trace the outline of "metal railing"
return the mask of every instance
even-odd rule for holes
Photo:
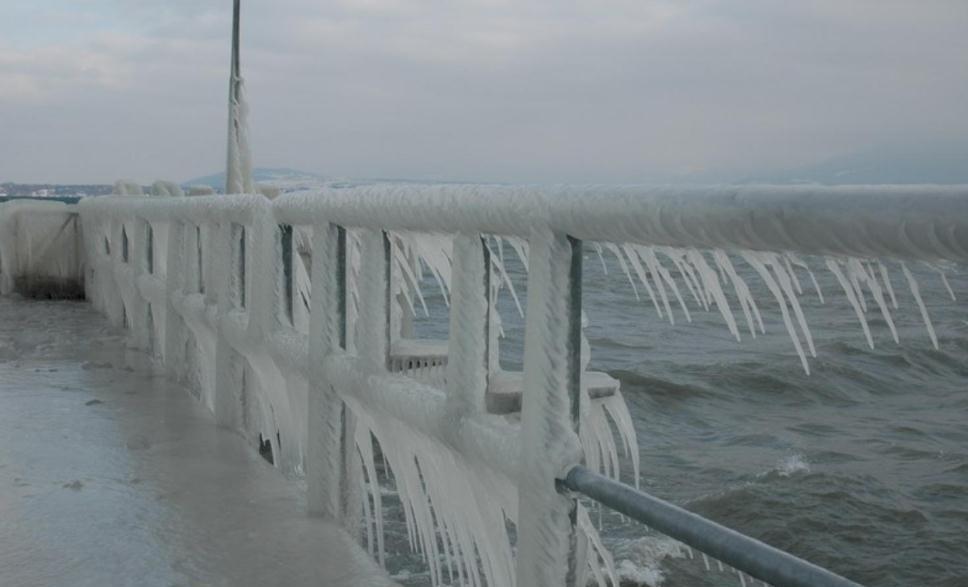
[[[562,489],[578,493],[648,526],[755,578],[778,587],[860,587],[856,583],[799,558],[718,524],[682,508],[601,475],[581,466],[573,467],[559,484]]]
[[[390,415],[395,421],[444,447],[460,460],[488,470],[515,487],[518,545],[513,572],[498,580],[530,587],[573,585],[581,575],[577,553],[576,495],[566,492],[566,499],[548,499],[559,487],[585,495],[777,587],[857,585],[845,579],[681,509],[576,466],[582,459],[578,431],[581,388],[581,273],[583,241],[617,241],[659,246],[785,251],[832,255],[879,256],[927,260],[968,260],[968,188],[962,187],[628,189],[539,191],[521,188],[435,186],[325,190],[284,196],[271,203],[257,195],[166,199],[98,198],[80,205],[94,273],[95,304],[118,316],[109,299],[122,298],[144,333],[144,305],[149,304],[164,315],[155,323],[166,363],[176,376],[186,335],[211,336],[216,365],[211,369],[212,407],[220,424],[239,427],[238,394],[246,361],[272,374],[263,386],[278,386],[285,394],[302,385],[308,399],[306,405],[285,405],[297,437],[283,442],[292,465],[306,464],[310,510],[353,524],[353,494],[360,484],[346,468],[354,455],[351,409]],[[445,232],[454,237],[451,331],[443,389],[388,370],[391,264],[388,234],[394,231]],[[513,426],[486,413],[488,343],[487,246],[481,235],[513,237],[527,241],[529,262],[521,423]],[[312,283],[308,335],[292,327],[292,292],[292,230],[312,230]],[[358,333],[347,332],[347,231],[353,231],[361,246]],[[146,224],[168,243],[152,275],[146,270]],[[104,234],[119,237],[127,224],[135,263],[121,263],[118,248],[101,245]]]

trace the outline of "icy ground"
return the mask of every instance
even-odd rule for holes
[[[166,380],[142,353],[125,348],[124,338],[87,304],[25,301],[0,297],[0,585],[26,587],[130,585],[147,586],[203,585],[374,586],[394,585],[342,531],[327,522],[306,516],[303,489],[277,472],[235,434],[216,427],[209,413],[182,388]]]

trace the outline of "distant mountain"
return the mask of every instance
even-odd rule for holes
[[[314,184],[325,182],[326,178],[318,174],[286,168],[255,168],[253,172],[253,179],[258,183],[273,184],[277,185],[281,184],[288,185],[303,183]],[[183,182],[183,186],[196,185],[202,185],[209,186],[219,191],[225,188],[225,172],[219,173],[196,178]]]
[[[958,143],[901,145],[896,147],[884,147],[832,158],[814,165],[745,178],[740,183],[782,183],[855,184],[968,184],[968,142]]]

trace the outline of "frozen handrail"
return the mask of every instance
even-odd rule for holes
[[[376,438],[402,483],[401,498],[420,512],[408,521],[411,541],[421,541],[436,585],[443,583],[436,537],[462,544],[449,554],[465,572],[490,585],[579,585],[588,571],[605,584],[598,562],[615,583],[612,559],[575,547],[595,532],[572,494],[563,499],[554,488],[582,460],[583,440],[596,425],[582,417],[581,267],[583,241],[601,242],[627,257],[644,283],[650,271],[657,287],[674,285],[655,254],[665,255],[680,269],[701,306],[725,302],[717,277],[733,270],[726,253],[738,254],[756,268],[770,264],[781,282],[801,254],[825,254],[831,270],[875,287],[870,258],[968,261],[968,186],[571,188],[382,185],[290,193],[271,202],[259,194],[157,199],[118,197],[90,199],[80,205],[92,270],[88,284],[93,302],[133,329],[139,342],[154,341],[174,375],[183,376],[180,358],[197,350],[206,355],[203,395],[221,424],[238,428],[244,421],[237,396],[240,386],[250,384],[265,404],[253,426],[273,437],[276,461],[294,469],[306,466],[310,510],[342,519],[347,528],[360,528],[354,508],[372,498],[373,519],[380,517],[372,439]],[[447,386],[421,385],[410,377],[387,373],[395,263],[391,242],[408,232],[453,234],[452,278],[463,286],[452,289]],[[488,383],[487,306],[490,242],[480,235],[508,236],[529,267],[521,420],[504,424],[485,414],[481,400]],[[724,550],[684,531],[730,532],[707,521],[682,518],[685,531],[652,519],[649,525],[774,585],[853,585],[781,578],[788,555],[766,559],[766,574],[737,551],[757,542],[742,536]],[[299,237],[312,248],[304,330],[294,328],[293,248]],[[612,496],[637,496],[633,489],[587,476],[572,486],[608,505]],[[132,264],[109,244],[132,238]],[[753,303],[742,279],[732,281],[742,307]],[[517,524],[517,551],[513,552],[504,525],[505,516]],[[791,290],[786,292],[812,353],[811,340]],[[652,499],[657,511],[694,516]],[[159,254],[157,273],[150,275],[152,251]],[[465,508],[460,500],[473,494],[476,508]],[[698,250],[712,248],[715,265]]]
[[[660,499],[608,478],[581,466],[575,466],[560,482],[563,488],[583,495],[723,562],[755,578],[777,587],[860,587],[860,585],[824,569]]]
[[[660,246],[782,251],[812,254],[889,257],[932,261],[940,259],[968,261],[968,186],[716,186],[712,187],[538,188],[448,185],[444,186],[371,186],[349,189],[329,189],[285,195],[272,204],[278,219],[294,225],[325,221],[353,227],[434,232],[475,232],[526,237],[538,226],[586,240],[602,240]]]
[[[224,222],[249,223],[258,209],[268,208],[269,203],[263,195],[247,194],[228,196],[202,196],[187,198],[152,198],[121,196],[84,198],[79,204],[81,211],[96,211],[102,219],[117,219],[135,217],[150,221],[167,222],[174,219],[198,225],[207,222]]]

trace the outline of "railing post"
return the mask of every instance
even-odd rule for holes
[[[556,491],[556,480],[564,477],[570,467],[582,461],[578,432],[580,379],[581,295],[581,242],[546,230],[535,230],[530,239],[529,274],[525,342],[523,407],[522,412],[522,454],[519,489],[517,585],[532,587],[577,587],[585,560],[578,560],[579,538],[576,524],[577,502],[575,498],[561,495]]]
[[[389,354],[390,316],[390,303],[391,243],[386,232],[381,230],[368,230],[361,233],[362,253],[360,275],[360,282],[356,284],[359,297],[359,339],[355,346],[366,369],[371,373],[381,373],[386,371]],[[342,524],[354,537],[361,529],[360,520],[363,496],[361,492],[362,480],[358,453],[355,446],[356,420],[350,409],[343,409],[342,471],[343,475],[341,513]]]
[[[136,216],[133,223],[133,230],[128,234],[129,248],[129,265],[133,279],[133,287],[134,293],[131,300],[131,313],[128,317],[129,326],[137,348],[160,354],[161,348],[153,348],[155,341],[148,316],[151,306],[142,296],[138,282],[140,277],[147,273],[148,264],[146,258],[148,250],[147,243],[147,231],[150,224],[146,221]],[[163,341],[157,342],[164,345]]]
[[[280,224],[278,228],[278,235],[280,258],[278,265],[280,269],[278,273],[280,297],[279,301],[280,318],[286,326],[295,327],[294,301],[295,289],[294,285],[295,277],[295,272],[293,244],[293,236],[294,230],[292,225]]]
[[[455,417],[483,412],[490,368],[489,361],[489,342],[490,256],[481,236],[460,234],[455,237],[453,243],[453,265],[447,372],[448,402],[454,407],[450,410]]]
[[[214,411],[216,423],[220,426],[231,429],[241,428],[243,416],[241,412],[242,408],[240,399],[244,391],[244,359],[230,344],[223,330],[221,322],[228,314],[236,309],[236,294],[231,290],[234,283],[233,272],[237,269],[233,240],[236,236],[233,223],[223,222],[217,225],[209,225],[208,273],[209,285],[206,289],[206,299],[213,299],[216,306],[215,329],[216,333],[215,386]]]
[[[308,403],[306,474],[308,485],[308,507],[310,512],[334,519],[341,518],[341,506],[344,439],[342,437],[343,403],[322,367],[327,357],[345,347],[346,311],[346,233],[343,228],[330,224],[314,226],[311,274],[312,286],[309,340],[309,361],[311,373]]]
[[[390,294],[390,240],[384,231],[365,231],[362,236],[362,258],[359,290],[361,327],[357,347],[361,357],[372,371],[382,371],[386,369],[390,328],[389,314]]]
[[[217,253],[222,245],[222,229],[220,224],[210,221],[201,232],[202,266],[201,271],[206,305],[217,305],[220,297],[224,297],[224,288],[228,287],[227,281],[218,284],[218,275],[225,272],[224,264],[229,263],[229,256],[218,257]]]
[[[113,218],[109,222],[109,229],[111,249],[109,269],[110,273],[110,281],[104,285],[109,301],[106,305],[110,319],[115,326],[126,327],[124,313],[124,297],[122,293],[122,288],[119,278],[120,271],[124,263],[122,251],[122,236],[124,223]]]
[[[254,211],[251,225],[251,250],[247,249],[247,258],[251,272],[247,267],[247,273],[251,273],[251,277],[248,281],[252,299],[246,305],[249,318],[248,325],[249,335],[260,341],[273,330],[277,323],[281,310],[280,297],[278,293],[277,282],[278,269],[281,258],[281,246],[277,236],[278,229],[268,209],[261,206]]]
[[[180,368],[184,360],[185,326],[174,305],[174,299],[184,293],[185,270],[184,253],[184,239],[185,225],[183,221],[173,218],[169,224],[166,260],[165,300],[164,319],[165,323],[164,336],[164,352],[163,356],[168,372],[175,378],[181,375]]]

